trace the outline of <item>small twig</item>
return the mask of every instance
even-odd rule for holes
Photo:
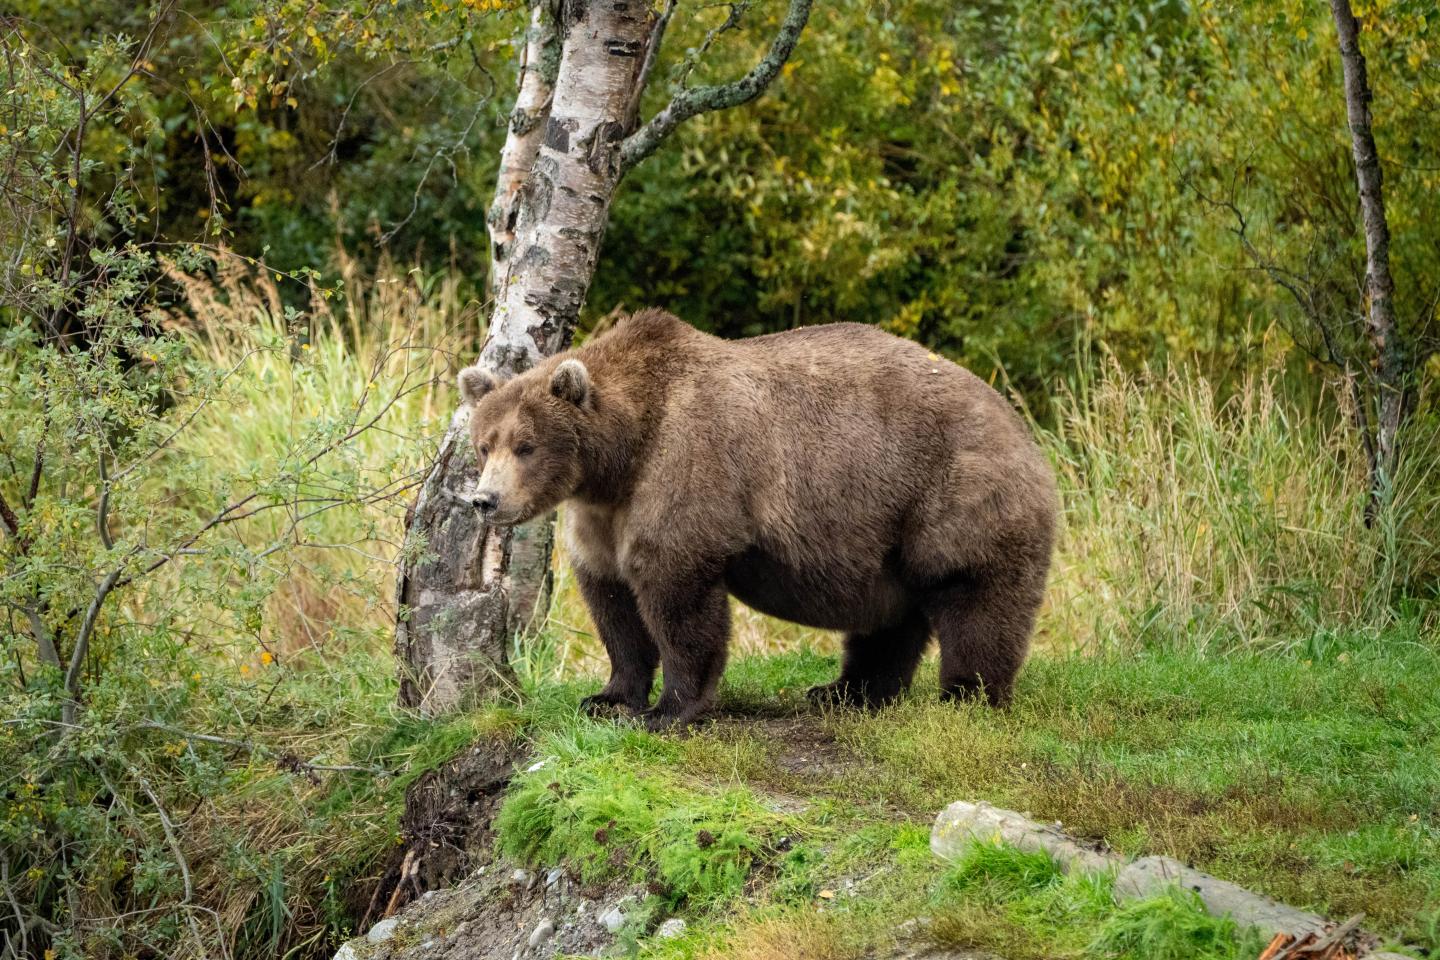
[[[407,880],[418,870],[418,866],[415,862],[415,848],[411,847],[405,854],[394,888],[381,919],[391,917],[397,908]]]
[[[313,771],[336,772],[359,772],[384,777],[393,776],[392,772],[382,767],[361,765],[325,764],[314,761],[304,761],[287,752],[272,757],[272,748],[249,741],[189,731],[156,721],[146,721],[138,725],[142,728],[161,731],[190,740],[237,748],[253,755],[273,760],[280,766],[293,772],[302,773]]]
[[[114,543],[109,531],[109,520],[108,515],[112,489],[111,481],[106,464],[105,450],[101,446],[98,450],[98,473],[101,484],[101,490],[96,509],[96,524],[98,534],[106,550],[114,550]],[[97,448],[99,443],[97,438]]]

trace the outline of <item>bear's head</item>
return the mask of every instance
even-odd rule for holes
[[[593,406],[593,390],[587,369],[579,359],[569,358],[552,367],[545,365],[503,382],[491,372],[477,365],[463,369],[457,377],[463,401],[471,405],[470,428],[472,446],[482,472],[472,500],[488,524],[501,526],[522,523],[553,509],[575,492],[581,481],[581,440],[584,415]]]

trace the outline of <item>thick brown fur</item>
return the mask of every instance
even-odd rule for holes
[[[907,687],[931,635],[939,638],[942,697],[984,695],[995,706],[1007,703],[1026,652],[1051,559],[1057,500],[1052,471],[1022,422],[1003,397],[974,375],[915,344],[863,325],[831,324],[731,342],[703,334],[661,310],[644,310],[620,322],[615,329],[506,383],[462,373],[472,410],[472,440],[484,467],[476,500],[494,523],[519,523],[565,502],[571,564],[612,663],[612,677],[589,705],[619,704],[644,713],[652,727],[690,721],[712,706],[727,655],[729,594],[774,617],[846,633],[842,673],[834,683],[811,692],[819,699],[867,704],[887,703]],[[657,664],[664,667],[664,688],[653,708],[648,703]]]

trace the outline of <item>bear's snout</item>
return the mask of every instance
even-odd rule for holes
[[[473,502],[474,507],[486,518],[493,516],[499,504],[499,494],[493,491],[481,491],[476,496]]]

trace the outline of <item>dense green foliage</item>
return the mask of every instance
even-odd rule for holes
[[[777,89],[751,108],[703,116],[630,177],[619,198],[588,310],[663,303],[698,325],[734,335],[834,319],[878,323],[987,371],[999,366],[1041,407],[1055,378],[1069,376],[1079,343],[1101,342],[1129,363],[1185,355],[1221,372],[1245,362],[1259,333],[1279,324],[1316,346],[1292,296],[1258,269],[1234,233],[1241,212],[1257,255],[1300,276],[1352,339],[1363,256],[1333,33],[1325,6],[1302,2],[951,2],[846,0],[820,9]],[[403,262],[457,266],[482,290],[488,205],[509,102],[519,13],[497,3],[420,0],[381,6],[345,1],[240,0],[223,6],[199,5],[168,25],[94,159],[97,183],[135,149],[143,155],[144,222],[130,232],[187,241],[207,227],[283,269],[329,266],[337,240],[371,264],[382,249]],[[1429,225],[1439,187],[1435,16],[1423,4],[1391,0],[1362,8],[1394,243],[1400,312],[1421,363],[1434,348],[1440,245]],[[130,5],[26,2],[32,37],[63,37],[79,62],[110,33],[143,34],[147,10]],[[762,50],[778,12],[773,2],[754,9],[694,70],[696,80],[734,76]],[[681,10],[657,76],[664,78],[724,12]],[[665,83],[654,83],[647,109],[664,103]]]

